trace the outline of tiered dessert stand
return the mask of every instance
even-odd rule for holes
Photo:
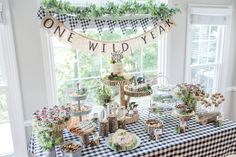
[[[73,94],[69,95],[70,99],[73,101],[77,101],[77,111],[72,111],[72,116],[77,117],[79,117],[79,120],[82,121],[82,116],[89,114],[91,112],[92,108],[91,106],[86,106],[89,107],[85,110],[82,110],[82,106],[81,102],[82,100],[86,100],[87,96],[87,90],[85,89],[80,89],[79,86],[79,82],[77,85],[77,92]],[[84,90],[86,91],[83,91]]]

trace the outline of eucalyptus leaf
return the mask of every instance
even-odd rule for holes
[[[178,7],[170,8],[166,4],[162,3],[158,4],[159,3],[155,3],[155,0],[149,0],[144,3],[137,2],[136,0],[127,1],[123,1],[119,4],[115,4],[115,3],[111,1],[107,1],[105,5],[106,6],[97,6],[94,4],[89,5],[91,6],[86,7],[76,6],[72,4],[68,1],[54,0],[42,0],[41,5],[47,11],[51,10],[55,11],[59,14],[72,14],[76,16],[78,18],[86,18],[84,19],[93,18],[99,18],[104,16],[107,15],[113,16],[115,19],[119,19],[126,14],[148,14],[152,16],[162,18],[160,19],[170,18],[181,10]]]

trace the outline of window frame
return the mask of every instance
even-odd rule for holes
[[[225,63],[228,55],[229,55],[228,50],[229,48],[228,43],[230,30],[229,27],[231,26],[231,22],[232,6],[230,5],[210,5],[194,4],[190,4],[188,5],[187,16],[187,23],[186,44],[185,63],[185,73],[184,71],[185,77],[185,82],[192,82],[191,73],[193,68],[208,67],[212,67],[212,66],[216,68],[216,73],[217,77],[215,81],[216,82],[213,86],[213,92],[218,91],[223,89],[222,80],[224,80],[223,75],[222,77],[222,72],[224,69],[223,63]],[[227,8],[229,12],[230,16],[226,18],[226,26],[225,24],[223,28],[221,28],[222,34],[221,32],[222,37],[220,37],[220,45],[217,55],[216,59],[219,59],[214,63],[210,63],[199,65],[191,65],[191,55],[192,41],[192,37],[191,18],[191,10],[193,7],[197,7],[201,8],[201,7],[205,8],[209,8],[210,11],[223,8],[223,9]],[[223,57],[223,53],[224,51],[224,55]],[[219,12],[222,13],[222,11]]]
[[[19,78],[18,72],[17,65],[16,53],[14,43],[13,32],[11,19],[10,12],[9,1],[7,0],[0,0],[0,2],[3,6],[3,24],[0,23],[1,26],[4,32],[0,34],[2,39],[5,39],[1,42],[3,42],[3,51],[8,53],[2,53],[2,57],[4,60],[3,67],[5,70],[5,77],[6,81],[3,85],[7,89],[6,93],[7,97],[7,104],[8,108],[9,120],[11,127],[11,131],[14,151],[13,154],[7,154],[2,156],[5,157],[9,157],[26,156],[28,155],[27,150],[27,145],[24,125],[23,110],[23,106],[22,102]]]

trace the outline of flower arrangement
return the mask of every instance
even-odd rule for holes
[[[33,113],[32,119],[32,123],[33,129],[36,132],[39,144],[45,150],[52,150],[55,146],[60,144],[63,143],[63,129],[66,127],[67,123],[70,119],[70,108],[62,106],[55,106],[51,108],[44,107],[44,108]]]
[[[112,96],[113,96],[111,88],[102,86],[103,87],[99,87],[96,91],[96,97],[98,104],[105,106],[106,104],[112,101]]]
[[[204,98],[206,94],[202,87],[198,84],[196,85],[184,83],[180,84],[178,84],[174,90],[174,92],[177,98],[181,100],[181,104],[176,105],[177,111],[181,113],[182,114],[188,114],[194,112],[196,108],[197,101],[200,101],[203,96]]]

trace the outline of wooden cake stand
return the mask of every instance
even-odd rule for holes
[[[130,84],[132,81],[132,79],[120,80],[110,80],[103,77],[102,79],[101,77],[101,82],[106,85],[111,86],[118,86],[119,88],[120,102],[121,106],[125,106],[126,109],[128,104],[129,100],[129,96],[128,99],[125,99],[125,95],[124,86]]]

